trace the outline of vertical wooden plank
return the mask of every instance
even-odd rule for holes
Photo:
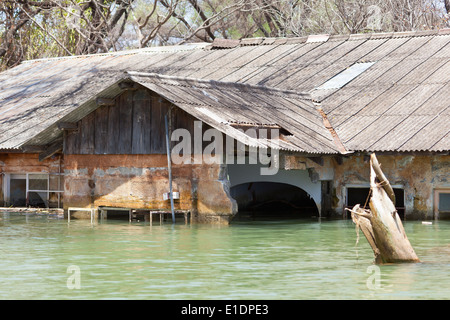
[[[191,151],[194,155],[194,148],[195,140],[198,139],[203,140],[203,134],[205,130],[205,124],[202,123],[202,129],[201,136],[197,137],[195,133],[194,127],[195,125],[194,121],[200,121],[183,110],[177,107],[172,108],[172,112],[174,119],[174,129],[181,128],[185,129],[189,131],[191,136]],[[202,146],[203,151],[204,146]],[[210,142],[206,143],[209,144]]]
[[[151,153],[156,154],[163,154],[166,152],[164,128],[164,116],[167,111],[162,104],[162,98],[158,96],[153,96],[151,99]]]
[[[107,106],[103,106],[98,108],[95,112],[95,149],[94,147],[95,154],[107,154],[108,140],[109,136],[108,135],[108,114],[111,107]]]
[[[169,133],[170,139],[174,130],[178,128],[178,116],[177,114],[178,108],[169,108],[172,106],[167,101],[163,100],[162,103],[163,118],[166,114],[168,118]],[[178,142],[174,141],[170,141],[170,149],[171,151]],[[168,150],[164,150],[165,155],[166,154]],[[165,133],[165,124],[163,128],[163,129]],[[165,144],[165,149],[166,147],[166,142]],[[191,137],[192,141],[193,137]]]
[[[64,139],[64,154],[73,154],[73,132],[65,130]]]
[[[81,120],[80,145],[80,154],[93,154],[94,152],[94,146],[95,142],[94,138],[95,128],[95,114],[96,113],[92,112]]]
[[[131,154],[132,150],[132,143],[131,145],[132,137],[132,122],[133,106],[132,93],[129,91],[125,91],[122,95],[120,100],[119,111],[119,133],[118,154]]]
[[[143,100],[144,106],[144,113],[145,115],[143,133],[143,141],[144,147],[142,151],[143,154],[151,154],[151,150],[152,146],[151,147],[152,133],[152,121],[151,104],[151,100],[149,95],[146,100]]]
[[[116,99],[114,106],[108,108],[108,117],[107,148],[106,152],[109,154],[118,154],[119,139],[120,135],[119,129],[120,109],[119,107],[122,99],[121,96]]]
[[[65,140],[66,147],[65,154],[79,154],[80,150],[79,141],[79,131],[80,129],[76,130],[71,130],[67,131]],[[81,120],[79,123],[79,127],[81,127]]]
[[[149,154],[151,150],[151,126],[150,103],[150,97],[147,90],[139,90],[134,92],[133,99],[133,114],[132,137],[132,142],[131,140],[133,154]]]
[[[66,147],[67,139],[67,130],[63,130],[63,144],[62,153],[64,154],[68,153],[66,152],[67,150],[67,145]]]

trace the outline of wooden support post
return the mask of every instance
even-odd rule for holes
[[[173,224],[175,223],[174,202],[173,196],[172,181],[171,163],[170,148],[169,130],[168,123],[168,117],[166,113],[165,118],[165,122],[166,140],[166,144],[167,158],[168,164],[169,184],[169,191],[171,207],[172,219]],[[169,112],[170,114],[170,109]]]

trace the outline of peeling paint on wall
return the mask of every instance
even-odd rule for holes
[[[168,191],[167,157],[163,153],[153,155],[65,155],[60,168],[65,173],[64,186],[64,208],[73,207],[96,207],[100,206],[157,209],[169,209],[171,204],[163,199],[163,193]],[[450,189],[450,183],[448,179],[450,172],[450,155],[388,155],[378,154],[377,156],[385,174],[392,185],[398,185],[404,189],[405,219],[433,219],[434,189]],[[190,210],[196,221],[210,223],[227,223],[237,210],[236,202],[230,195],[230,185],[228,167],[224,165],[213,164],[203,165],[173,165],[173,190],[180,192],[180,199],[175,201],[176,209]],[[302,172],[307,175],[299,181],[284,181],[288,183],[304,183],[303,188],[311,194],[320,208],[320,181],[327,181],[331,182],[330,200],[331,208],[336,216],[343,216],[346,203],[346,188],[359,185],[368,187],[369,175],[369,164],[367,155],[352,155],[339,158],[335,156],[324,156],[320,159],[284,153],[281,157],[282,168],[280,177],[297,177]],[[38,154],[4,153],[0,155],[0,173],[50,172],[54,173],[60,171],[58,155],[39,163]],[[4,202],[4,178],[0,174],[0,203]],[[251,171],[249,166],[246,171]]]
[[[66,155],[65,180],[65,210],[69,207],[96,207],[100,206],[113,207],[122,207],[136,209],[170,209],[170,202],[163,199],[163,194],[169,190],[167,167],[162,166],[168,161],[166,155]],[[215,220],[226,223],[235,212],[227,183],[223,178],[225,174],[221,165],[172,165],[173,181],[173,190],[180,193],[180,199],[175,201],[175,209],[190,210],[197,222],[211,222]]]
[[[409,155],[387,155],[379,154],[377,156],[387,177],[391,184],[403,187],[405,197],[404,202],[406,219],[433,219],[433,190],[437,188],[450,188],[448,180],[450,173],[450,155],[425,155],[421,154]],[[365,154],[358,155],[342,156],[338,162],[336,156],[322,156],[323,165],[313,161],[304,156],[290,155],[285,157],[285,163],[286,169],[296,170],[300,162],[313,173],[312,178],[320,180],[331,180],[333,185],[331,204],[335,215],[341,216],[345,214],[344,209],[346,202],[346,188],[351,185],[369,186],[369,159]]]

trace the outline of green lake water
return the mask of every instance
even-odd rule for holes
[[[16,213],[1,213],[0,218],[0,299],[190,299],[258,299],[292,300],[298,299],[450,299],[450,221],[433,221],[432,225],[425,225],[418,221],[404,223],[406,233],[422,263],[373,266],[373,254],[362,232],[357,247],[355,227],[351,220],[300,220],[235,222],[229,226],[153,224],[152,228],[148,223],[109,220],[91,225],[90,221],[57,219],[42,215],[27,215]]]

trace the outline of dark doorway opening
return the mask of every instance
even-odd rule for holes
[[[352,209],[355,204],[360,204],[362,208],[365,204],[367,208],[369,207],[370,193],[370,188],[366,187],[348,187],[347,190],[347,199],[346,208]],[[400,188],[393,188],[396,200],[395,206],[397,210],[399,217],[403,220],[405,215],[404,194],[404,189]]]
[[[25,207],[26,205],[26,178],[11,178],[10,181],[10,202],[11,206],[16,207]]]
[[[314,201],[308,193],[300,188],[292,185],[282,183],[270,182],[251,182],[238,185],[231,188],[231,196],[238,202],[238,212],[234,219],[237,220],[243,220],[248,219],[252,220],[263,219],[273,219],[277,220],[286,219],[294,219],[318,217],[319,213],[316,205]]]

